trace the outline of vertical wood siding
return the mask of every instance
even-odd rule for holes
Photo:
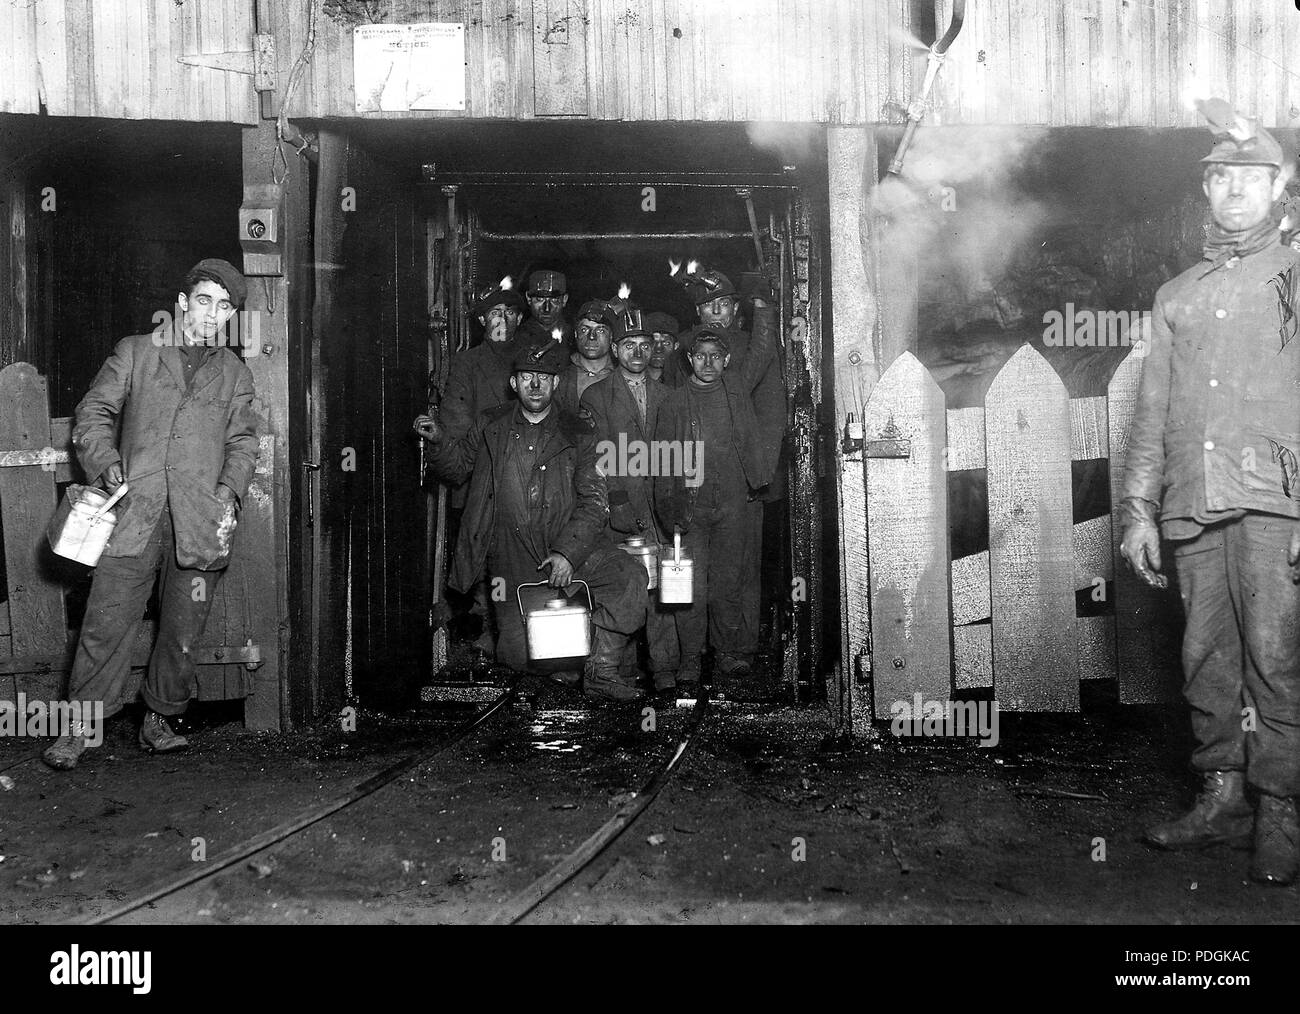
[[[601,120],[774,121],[850,124],[898,121],[924,66],[923,54],[908,42],[909,2],[901,0],[387,0],[377,6],[385,23],[452,21],[466,24],[466,111],[373,114],[367,116],[508,118],[575,116]],[[1197,82],[1273,126],[1300,125],[1300,11],[1280,0],[1067,0],[1039,5],[1016,0],[968,0],[965,26],[952,48],[933,97],[941,122],[1170,127],[1198,125],[1187,97]],[[0,111],[37,113],[43,103],[51,114],[253,122],[256,104],[250,77],[177,64],[177,55],[251,49],[252,0],[37,0],[0,6]],[[296,116],[354,116],[352,29],[365,16],[362,4],[318,3],[315,57],[289,109]],[[276,37],[281,84],[306,41],[308,0],[281,0],[284,29]],[[935,0],[940,33],[949,23],[954,0]]]
[[[0,5],[0,112],[38,114],[44,106],[48,114],[247,123],[255,122],[256,106],[252,77],[178,63],[177,56],[252,50],[253,0],[103,0],[30,0],[26,3]]]

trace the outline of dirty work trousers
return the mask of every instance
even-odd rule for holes
[[[591,619],[594,626],[625,635],[635,633],[646,621],[646,571],[634,559],[615,547],[600,546],[595,549],[581,567],[574,569],[574,581],[564,591],[574,602],[586,605],[586,596],[578,580],[587,582],[594,605]],[[511,551],[501,552],[510,538],[499,532],[496,551],[488,558],[488,584],[501,590],[492,594],[493,613],[497,629],[497,662],[518,671],[556,668],[552,663],[544,662],[537,666],[529,664],[525,624],[516,595],[520,585],[545,579],[547,572],[535,570],[538,563],[530,549],[522,543]],[[548,587],[522,588],[523,610],[528,611],[539,607],[557,591]]]
[[[1300,794],[1300,588],[1292,582],[1287,559],[1288,544],[1297,521],[1259,513],[1248,513],[1240,519],[1207,527],[1198,537],[1175,544],[1176,565],[1187,622],[1182,651],[1185,678],[1184,695],[1191,708],[1196,745],[1191,764],[1196,771],[1245,770],[1249,783],[1262,792],[1283,798]]]
[[[169,510],[164,510],[146,548],[138,557],[102,557],[95,571],[69,684],[69,701],[102,701],[105,718],[121,710],[132,654],[155,579],[159,582],[158,633],[141,692],[149,708],[168,717],[186,711],[195,681],[195,663],[190,650],[200,638],[220,572],[185,569],[177,565]]]
[[[657,689],[665,689],[673,686],[679,663],[679,651],[675,617],[670,606],[659,604],[657,590],[647,589],[647,615],[644,629],[654,684]],[[635,638],[629,644],[625,652],[623,671],[625,675],[635,674],[637,667],[637,642]],[[672,555],[672,543],[658,542],[659,559]],[[648,540],[655,540],[656,536],[652,533],[646,535]]]
[[[722,498],[713,506],[696,505],[689,531],[682,536],[683,555],[693,560],[693,602],[689,605],[664,607],[674,619],[677,653],[681,662],[699,658],[708,642],[718,652],[752,663],[759,641],[760,563],[763,516],[763,502],[746,500],[746,493]],[[672,556],[671,544],[664,549],[664,559]]]

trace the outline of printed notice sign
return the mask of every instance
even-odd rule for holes
[[[354,28],[354,81],[357,111],[465,110],[465,36],[463,23],[420,23],[403,25],[362,25]]]

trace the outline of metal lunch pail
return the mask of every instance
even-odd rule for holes
[[[520,611],[525,623],[527,649],[530,660],[537,661],[562,658],[583,657],[590,654],[592,642],[591,613],[592,603],[590,590],[585,581],[575,581],[571,583],[581,584],[586,592],[588,602],[587,606],[569,604],[559,593],[540,608],[524,612],[521,593],[523,588],[545,586],[547,581],[520,584],[516,593]]]
[[[689,604],[693,602],[693,561],[681,555],[681,532],[675,532],[672,557],[665,556],[660,558],[659,597],[661,603],[670,604]]]

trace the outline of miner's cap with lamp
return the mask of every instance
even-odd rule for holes
[[[568,354],[561,343],[549,340],[539,344],[532,344],[518,350],[512,360],[512,372],[550,373],[558,375],[566,369],[570,362]]]
[[[483,289],[471,307],[471,314],[476,317],[484,317],[491,308],[497,305],[503,305],[515,308],[521,316],[527,313],[528,307],[524,298],[513,286],[508,277],[495,285]]]
[[[644,313],[641,309],[629,308],[619,314],[613,334],[614,342],[617,343],[625,338],[639,336],[651,338],[654,333],[648,322],[653,315]]]
[[[1197,101],[1197,107],[1208,122],[1216,140],[1209,154],[1200,160],[1202,164],[1268,165],[1282,171],[1289,163],[1281,144],[1254,118],[1240,116],[1227,101],[1217,98]]]
[[[557,297],[567,294],[567,281],[565,275],[557,271],[545,269],[532,272],[529,277],[527,289],[527,296],[536,298]]]
[[[723,273],[714,269],[704,269],[693,274],[687,287],[688,294],[697,307],[721,297],[736,297],[738,293],[731,280]]]
[[[206,258],[197,263],[191,270],[191,274],[200,272],[216,279],[228,293],[236,309],[243,308],[247,295],[247,285],[244,275],[228,261],[216,258]]]

